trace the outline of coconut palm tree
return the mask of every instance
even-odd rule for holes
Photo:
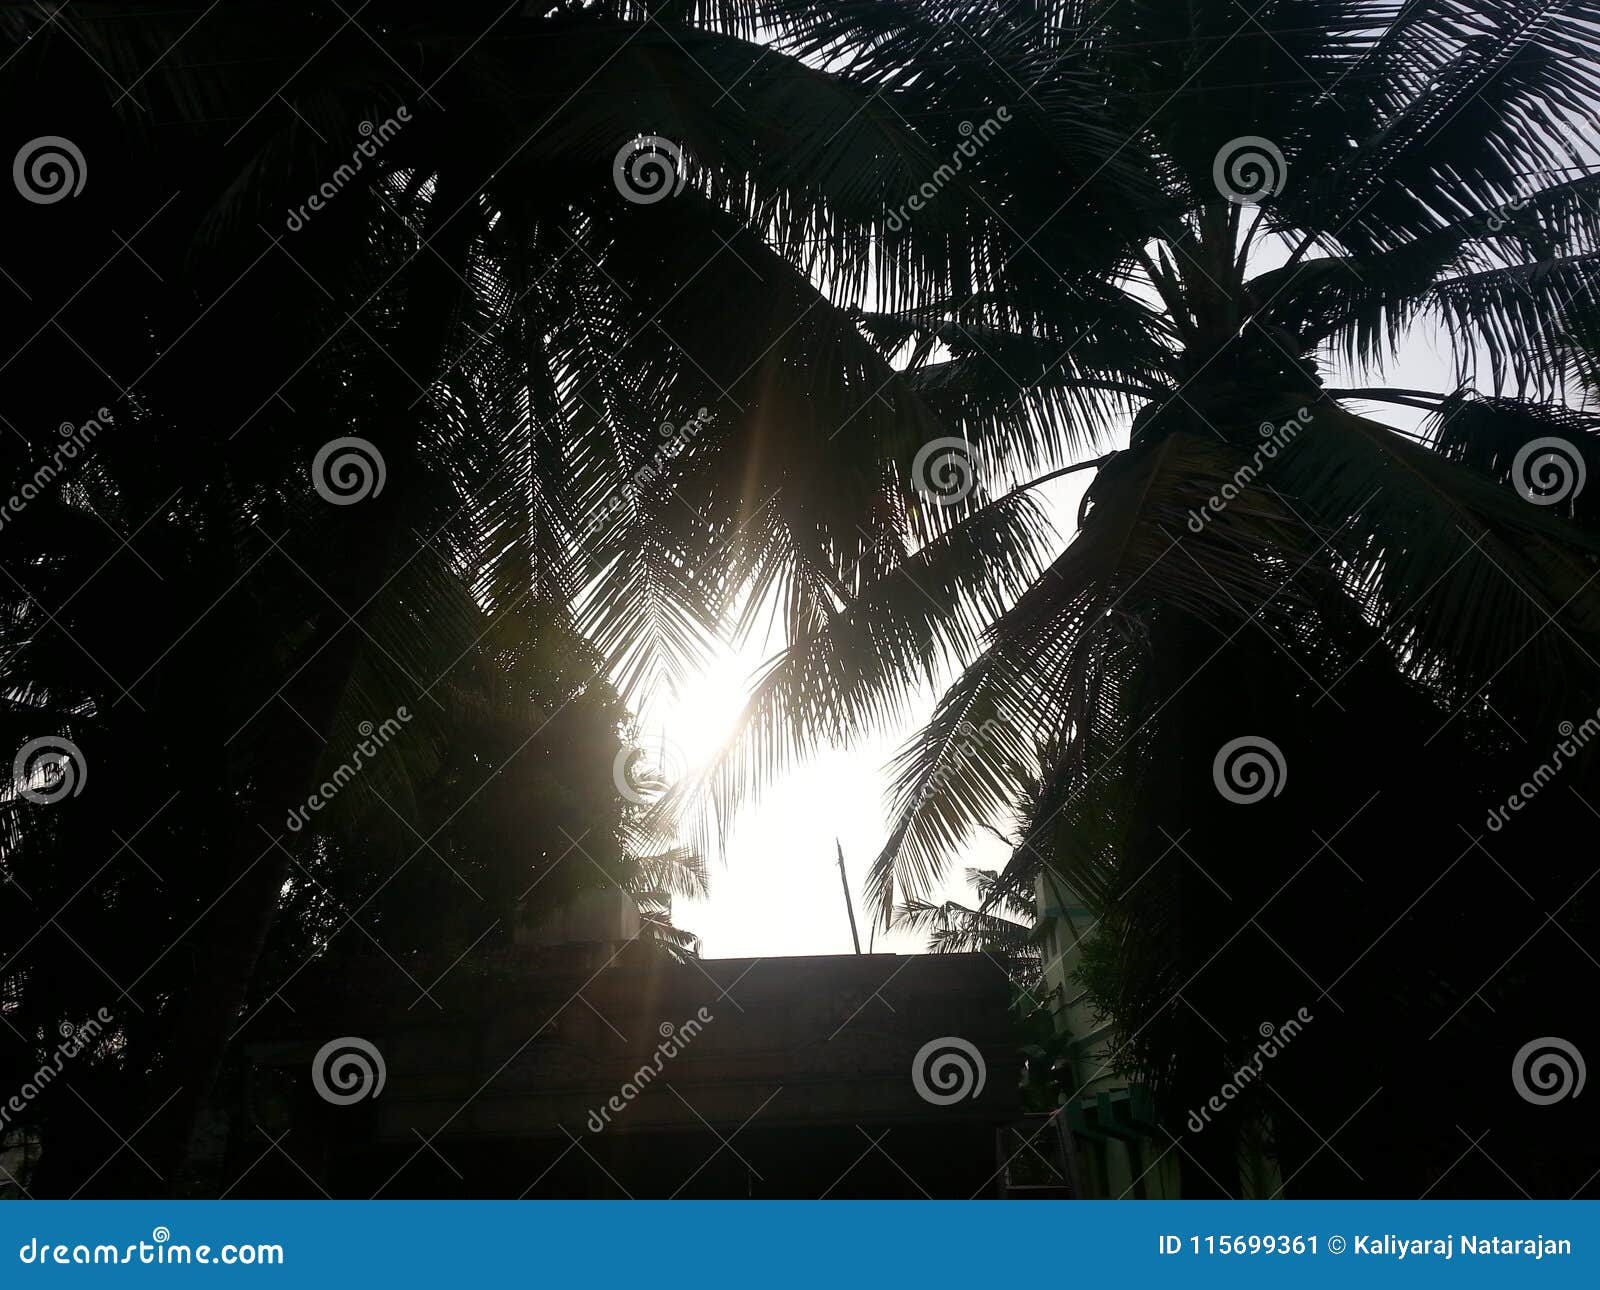
[[[979,899],[976,908],[952,899],[937,903],[910,899],[897,908],[895,926],[904,930],[926,932],[931,953],[985,953],[995,959],[1018,989],[1033,994],[1039,990],[1041,961],[1035,938],[1037,909],[1031,890],[1001,890],[997,871],[968,869],[965,877]]]
[[[1277,1068],[1286,1105],[1266,1091],[1236,1118],[1270,1122],[1296,1189],[1356,1188],[1362,1166],[1419,1193],[1460,1155],[1455,1124],[1491,1106],[1498,1125],[1521,1109],[1500,1074],[1518,1044],[1491,1018],[1545,1016],[1540,986],[1570,969],[1575,946],[1539,938],[1512,974],[1467,928],[1478,901],[1509,902],[1524,942],[1559,905],[1585,938],[1596,926],[1583,864],[1554,840],[1586,814],[1579,799],[1550,794],[1516,826],[1533,872],[1483,845],[1485,812],[1594,706],[1600,603],[1585,473],[1596,464],[1593,416],[1562,403],[1593,333],[1600,176],[1592,174],[1600,69],[1595,6],[1579,3],[1336,2],[983,4],[888,0],[797,16],[785,44],[883,95],[945,160],[893,224],[938,228],[969,252],[958,291],[924,291],[914,306],[864,304],[860,320],[956,442],[897,465],[929,491],[930,532],[902,529],[903,561],[819,590],[755,685],[737,746],[708,782],[720,811],[813,742],[846,739],[894,715],[953,657],[961,671],[894,766],[894,821],[868,886],[884,919],[897,900],[927,901],[964,846],[1032,780],[1043,789],[1004,886],[1046,864],[1097,913],[1104,930],[1092,983],[1120,1034],[1113,1058],[1156,1086],[1175,1121],[1255,1047],[1257,1030],[1306,1005],[1330,1022]],[[988,540],[987,523],[1022,515],[1039,484],[1094,469],[1070,542]],[[1385,373],[1418,334],[1442,341],[1454,371],[1434,390],[1396,387]],[[1194,1189],[1236,1191],[1236,1133],[1181,1146]],[[1520,1161],[1550,1189],[1583,1182],[1582,1161],[1553,1167],[1534,1150]],[[1318,1146],[1336,1124],[1345,1129],[1351,1172]],[[1421,1072],[1431,1093],[1424,1116],[1398,1092]],[[1372,409],[1433,413],[1419,432]],[[1595,767],[1571,767],[1574,795],[1596,787]]]

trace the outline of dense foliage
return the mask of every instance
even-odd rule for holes
[[[670,800],[704,841],[794,757],[873,728],[954,668],[960,675],[897,764],[895,819],[871,886],[878,915],[932,891],[973,833],[1030,800],[1004,892],[1049,865],[1103,920],[1095,987],[1121,1038],[1110,1059],[1153,1084],[1174,1125],[1255,1045],[1259,1025],[1308,1006],[1318,1020],[1229,1121],[1182,1147],[1193,1190],[1230,1190],[1236,1135],[1265,1121],[1295,1192],[1519,1187],[1564,1195],[1591,1175],[1581,1111],[1518,1100],[1504,1070],[1528,1038],[1594,1035],[1561,995],[1597,969],[1588,821],[1598,778],[1589,752],[1492,836],[1483,820],[1597,706],[1594,493],[1529,497],[1522,448],[1545,436],[1592,460],[1593,419],[1562,403],[1593,370],[1600,7],[1580,0],[1192,0],[601,0],[519,5],[402,1],[353,18],[339,4],[163,3],[8,9],[2,99],[15,142],[65,137],[87,161],[88,184],[68,201],[15,202],[0,351],[10,476],[33,479],[71,427],[104,422],[83,462],[10,513],[0,537],[0,696],[7,747],[69,738],[89,775],[77,797],[4,801],[5,1012],[26,1069],[63,1025],[107,1006],[116,1028],[51,1096],[68,1108],[80,1089],[150,1149],[119,1185],[167,1186],[241,1019],[276,988],[270,967],[321,945],[362,900],[404,946],[466,944],[517,889],[488,852],[555,864],[566,831],[625,822],[604,781],[623,694],[693,675],[711,638],[780,622],[786,647],[759,675],[729,756]],[[1269,740],[1288,769],[1277,794],[1245,807],[1217,792],[1212,758],[1237,737]],[[285,826],[360,739],[405,706],[411,718],[312,830]],[[352,437],[382,458],[383,488],[340,506],[312,487],[328,444]],[[1382,385],[1397,347],[1421,328],[1439,332],[1456,368],[1446,389]],[[1036,486],[1091,463],[1097,470],[1071,540],[1051,529]],[[930,498],[927,445],[974,463],[975,487]],[[668,190],[629,197],[625,160],[641,134]],[[1437,413],[1420,440],[1367,413],[1385,400]],[[594,856],[611,882],[647,844],[616,839]],[[89,1137],[58,1157],[63,1192],[89,1174]],[[483,897],[468,918],[430,904],[460,881]],[[1269,178],[1224,165],[1244,141]]]

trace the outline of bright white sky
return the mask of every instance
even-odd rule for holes
[[[700,936],[705,957],[743,957],[849,953],[853,947],[837,868],[835,837],[842,843],[864,949],[868,947],[868,919],[861,900],[867,871],[889,832],[887,764],[893,754],[931,715],[936,694],[924,694],[895,727],[856,747],[826,751],[774,782],[734,822],[723,863],[712,857],[710,900],[677,902],[673,921]],[[681,696],[644,703],[638,726],[646,746],[663,737],[692,763],[712,757],[740,710],[745,682],[763,660],[764,650],[753,646],[742,654],[728,653]],[[1445,392],[1454,387],[1444,337],[1418,333],[1384,375],[1350,373],[1337,366],[1325,378],[1330,386],[1391,385]],[[1079,501],[1093,474],[1086,471],[1040,489],[1063,543],[1073,536]],[[945,896],[971,903],[961,872],[968,867],[999,868],[1008,857],[1007,849],[990,834],[974,834],[969,851],[952,864]],[[1355,408],[1397,428],[1415,430],[1427,414],[1411,408],[1362,404]],[[875,938],[875,951],[909,953],[926,949],[923,935],[879,930]],[[1272,267],[1270,252],[1255,272]],[[1125,426],[1117,446],[1125,446]]]

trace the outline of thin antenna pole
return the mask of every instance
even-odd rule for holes
[[[845,900],[855,952],[858,956],[862,953],[860,945],[858,932],[842,849],[842,845],[836,836],[836,847],[838,854],[838,863]]]

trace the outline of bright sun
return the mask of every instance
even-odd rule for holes
[[[647,758],[658,766],[671,781],[705,769],[715,759],[732,732],[747,695],[748,681],[757,661],[729,651],[718,657],[676,694],[664,693],[643,704],[638,724],[640,743]]]

